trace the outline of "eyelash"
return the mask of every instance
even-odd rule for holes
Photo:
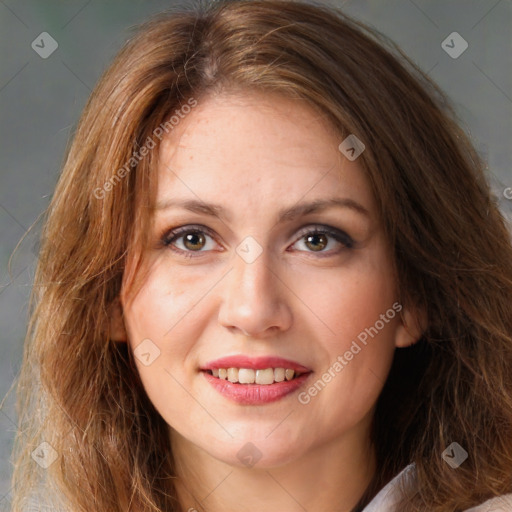
[[[167,247],[173,251],[185,257],[190,258],[197,257],[207,251],[202,250],[196,251],[186,251],[177,248],[172,245],[179,238],[186,234],[193,233],[202,233],[207,235],[214,239],[215,237],[210,229],[200,225],[190,225],[174,229],[166,232],[161,238],[161,242],[162,246]],[[348,234],[341,230],[327,226],[318,225],[301,231],[299,236],[294,243],[294,244],[309,235],[323,234],[333,238],[342,245],[344,249],[353,249],[355,242]],[[320,257],[333,256],[331,252],[320,251],[316,253]],[[315,251],[300,251],[303,252],[309,252],[315,255]]]

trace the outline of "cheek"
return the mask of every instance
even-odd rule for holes
[[[337,337],[333,337],[331,343],[323,345],[328,355],[306,389],[299,396],[299,402],[312,411],[310,415],[313,424],[319,422],[317,418],[322,417],[322,423],[327,426],[333,435],[349,429],[366,417],[376,402],[385,384],[392,362],[395,350],[394,341],[395,331],[397,324],[396,320],[391,320],[387,323],[370,314],[367,322],[359,318],[349,324],[349,317],[345,324],[340,326]]]
[[[152,267],[151,272],[143,285],[124,311],[125,320],[127,325],[129,338],[134,346],[143,338],[148,337],[163,348],[174,338],[174,334],[185,326],[197,325],[189,319],[197,320],[198,304],[211,287],[204,273],[196,273],[177,268],[173,268],[163,262],[159,262]]]
[[[400,306],[396,301],[396,283],[389,262],[382,256],[383,252],[375,251],[366,258],[354,259],[354,263],[324,274],[316,273],[315,287],[309,282],[309,294],[305,295],[306,287],[298,291],[307,297],[312,311],[321,321],[315,321],[317,342],[323,353],[322,364],[313,382],[302,397],[302,403],[325,411],[327,423],[339,425],[341,416],[349,423],[367,413],[377,399],[385,383],[394,356],[396,331],[400,321]]]
[[[185,294],[175,293],[159,273],[155,272],[147,281],[136,296],[125,309],[124,314],[129,346],[133,352],[136,367],[146,393],[156,410],[163,418],[175,417],[176,413],[186,408],[187,397],[181,384],[188,385],[185,381],[186,370],[184,363],[190,348],[187,342],[193,333],[189,333],[189,338],[183,336],[183,328],[187,323],[190,306]]]
[[[150,399],[162,415],[169,415],[171,406],[182,407],[187,398],[180,384],[190,388],[189,378],[196,370],[188,356],[200,334],[205,318],[201,300],[206,296],[212,285],[204,271],[200,272],[188,271],[159,262],[153,265],[147,279],[139,289],[137,295],[133,297],[124,305],[124,317],[129,346],[133,352],[137,369],[145,389]]]
[[[319,321],[315,323],[330,352],[341,350],[362,332],[379,322],[379,331],[383,330],[381,338],[393,338],[393,329],[383,329],[381,316],[391,309],[390,313],[386,318],[386,327],[397,316],[392,307],[396,300],[396,283],[390,263],[379,243],[374,248],[363,253],[356,253],[345,265],[321,270],[305,268],[301,278],[296,280],[294,291]]]

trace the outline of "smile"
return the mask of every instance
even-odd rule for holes
[[[201,368],[201,372],[212,387],[224,397],[239,404],[248,405],[261,405],[279,400],[299,389],[308,378],[312,371],[304,366],[286,359],[276,357],[254,358],[243,356],[232,356],[214,361]]]

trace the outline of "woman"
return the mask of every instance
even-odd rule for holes
[[[20,384],[20,420],[14,510],[21,510],[29,489],[36,496],[38,479],[45,479],[66,510],[132,511],[257,510],[444,511],[506,509],[512,504],[512,252],[509,233],[486,184],[481,163],[436,86],[376,33],[335,10],[289,1],[236,1],[156,17],[128,42],[96,88],[85,109],[49,210],[36,281],[35,302]]]

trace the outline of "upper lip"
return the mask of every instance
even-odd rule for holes
[[[221,358],[208,362],[199,369],[204,370],[209,370],[223,368],[241,368],[259,370],[257,369],[277,368],[292,369],[299,373],[306,373],[312,370],[294,361],[275,356],[259,357],[253,357],[242,355],[235,355]]]

